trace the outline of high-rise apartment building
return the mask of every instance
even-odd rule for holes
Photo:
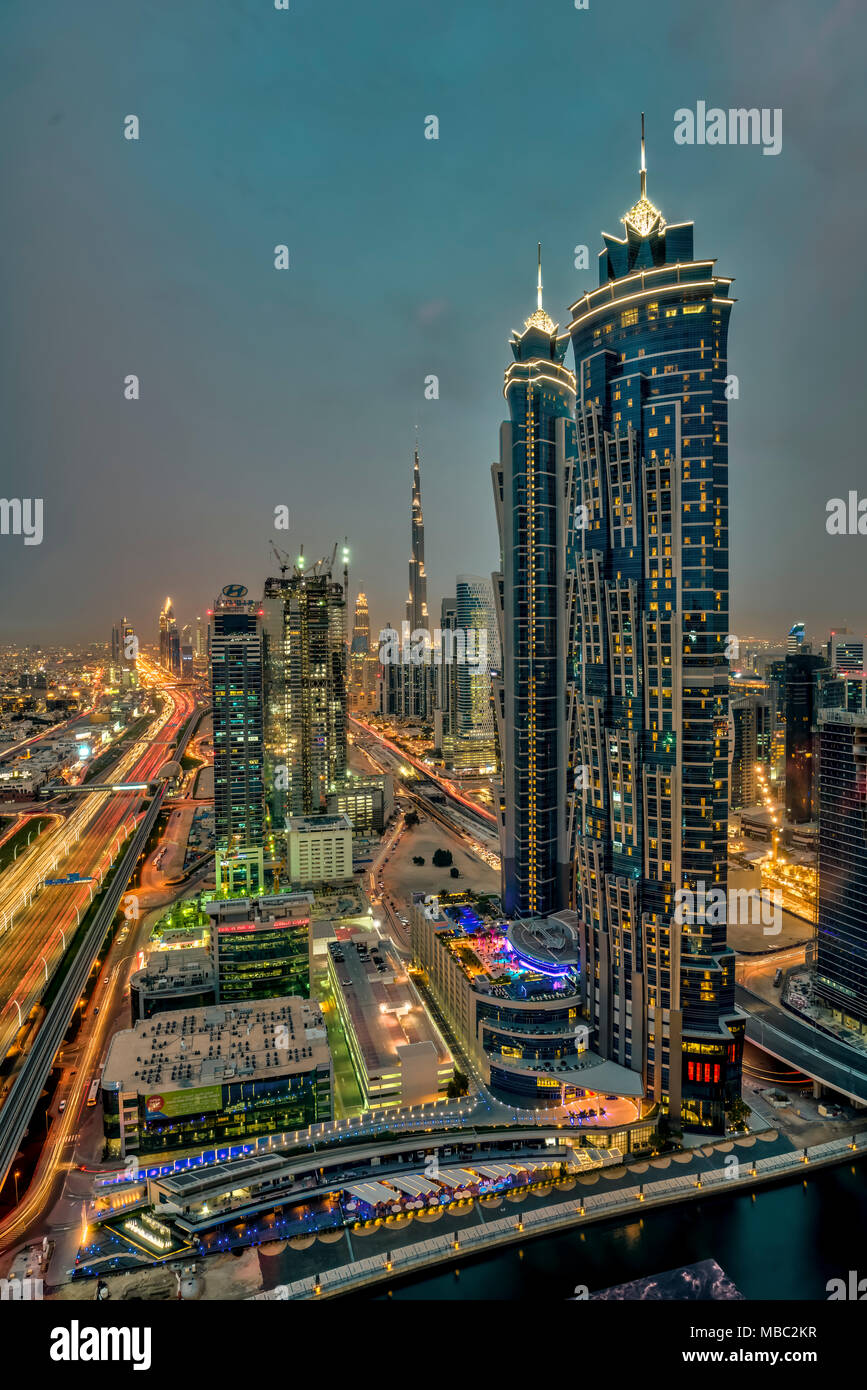
[[[329,790],[343,775],[347,766],[346,607],[343,586],[332,579],[330,565],[323,559],[308,569],[296,565],[293,573],[266,580],[264,600],[265,688],[265,767],[271,825],[275,831],[283,831],[287,817],[325,813]]]
[[[576,595],[578,646],[566,678],[567,724],[575,730],[577,914],[585,1001],[600,1054],[643,1074],[645,1094],[685,1128],[723,1131],[726,1108],[739,1096],[744,1022],[734,1007],[734,960],[719,913],[703,911],[704,895],[727,887],[728,745],[728,599],[727,334],[731,306],[730,280],[716,274],[714,260],[694,257],[692,223],[668,224],[647,196],[642,119],[641,197],[624,217],[624,236],[603,235],[598,288],[583,294],[571,310],[577,393],[576,573],[558,576],[567,596]]]
[[[214,753],[214,790],[217,886],[252,893],[262,890],[264,877],[263,686],[262,610],[258,602],[250,601],[243,585],[227,585],[215,602],[212,619],[211,665]]]

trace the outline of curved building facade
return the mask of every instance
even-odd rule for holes
[[[506,915],[544,916],[568,905],[572,855],[567,820],[567,785],[570,751],[567,723],[567,681],[570,669],[572,641],[566,575],[571,539],[575,428],[575,377],[563,363],[569,342],[542,307],[541,252],[536,309],[510,341],[514,361],[505,373],[504,393],[510,415],[500,432],[500,460],[492,469],[503,568],[492,577],[500,624],[503,678],[495,684],[495,704],[503,769],[500,808],[503,909]]]
[[[648,1094],[686,1128],[723,1130],[726,1109],[739,1094],[744,1021],[734,1011],[734,956],[726,944],[726,925],[675,906],[726,885],[728,789],[728,590],[727,343],[731,281],[716,274],[714,261],[694,257],[692,223],[668,224],[647,197],[642,136],[641,197],[624,219],[624,237],[604,236],[598,287],[573,304],[570,328],[576,364],[579,529],[577,533],[576,763],[585,770],[577,789],[575,893],[587,1003],[602,1054],[642,1073]]]

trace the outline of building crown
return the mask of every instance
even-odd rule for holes
[[[549,334],[553,334],[557,328],[550,316],[544,309],[542,303],[541,243],[538,243],[537,303],[537,308],[525,321],[525,328],[538,328]]]
[[[645,121],[644,113],[641,113],[641,136],[640,195],[639,199],[621,220],[627,227],[631,227],[642,237],[647,236],[653,229],[662,230],[666,223],[660,212],[647,197],[646,186]]]

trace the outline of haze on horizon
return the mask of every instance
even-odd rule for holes
[[[276,568],[268,543],[315,559],[349,536],[352,604],[359,586],[368,593],[372,631],[403,618],[409,548],[412,445],[419,425],[430,619],[460,572],[488,574],[498,562],[489,466],[497,451],[509,333],[534,307],[536,241],[542,240],[545,306],[564,329],[570,304],[596,283],[596,252],[638,193],[638,112],[647,111],[649,193],[668,221],[695,221],[697,251],[735,279],[729,364],[741,387],[729,410],[732,629],[779,640],[796,618],[822,641],[831,625],[867,631],[863,537],[826,534],[826,501],[866,484],[860,433],[864,186],[855,173],[866,124],[860,82],[865,20],[851,0],[820,9],[802,0],[741,1],[708,11],[682,0],[649,11],[639,0],[529,15],[521,0],[416,7],[380,0],[377,22],[350,0],[278,13],[246,0],[195,13],[167,2],[119,11],[110,0],[89,0],[59,25],[39,6],[0,19],[0,115],[6,131],[3,286],[6,320],[0,377],[5,443],[3,494],[44,498],[43,544],[0,536],[0,588],[7,598],[0,642],[105,640],[122,613],[150,643],[167,592],[181,626],[204,614],[223,583],[245,582],[253,593]],[[675,146],[673,112],[697,103],[783,109],[782,148]],[[289,506],[291,531],[274,531],[274,507]],[[141,119],[140,141],[122,138],[129,112]],[[140,377],[141,400],[124,400],[124,377]],[[574,269],[574,246],[589,246],[590,270]],[[290,269],[274,270],[276,244],[289,245]],[[427,114],[439,117],[439,140],[423,138]],[[439,400],[425,400],[425,378],[439,377]]]

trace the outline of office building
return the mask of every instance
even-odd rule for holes
[[[831,1009],[838,1021],[855,1030],[867,1033],[867,677],[862,675],[824,681],[818,710],[819,780],[818,908],[814,986],[819,999]]]
[[[313,816],[291,817],[286,821],[287,873],[290,883],[301,886],[348,882],[353,877],[352,854],[352,825],[346,814],[321,814]]]
[[[325,811],[329,787],[343,776],[347,760],[346,721],[347,716],[345,602],[343,586],[331,578],[331,565],[324,559],[307,568],[299,562],[293,573],[266,580],[264,603],[265,695],[265,760],[270,818],[273,832],[282,831],[289,816],[314,815]]]
[[[819,683],[829,670],[827,658],[803,649],[787,654],[785,666],[785,803],[787,820],[796,825],[815,819],[814,796],[814,776],[816,765],[816,731]]]
[[[826,648],[829,667],[832,674],[848,675],[860,673],[864,670],[864,639],[856,639],[845,627],[831,632]]]
[[[394,808],[393,779],[392,774],[360,774],[347,771],[341,782],[330,791],[327,800],[327,812],[329,816],[346,816],[351,823],[354,837],[382,835]]]
[[[453,665],[455,674],[454,702],[455,706],[453,757],[452,764],[457,771],[477,773],[493,773],[497,771],[497,761],[491,681],[501,675],[499,631],[494,608],[494,599],[490,581],[477,576],[459,575],[457,579],[455,605],[455,640],[450,651],[442,651],[442,669]]]
[[[372,931],[338,929],[338,939],[329,944],[327,965],[332,992],[365,1109],[408,1106],[435,1102],[444,1097],[455,1068],[450,1052],[423,1005],[392,942]]]
[[[537,282],[537,306],[509,342],[514,359],[505,374],[504,393],[511,417],[500,429],[500,459],[492,469],[502,568],[493,578],[502,651],[502,680],[493,682],[502,762],[502,784],[498,791],[502,872],[502,899],[506,916],[545,916],[569,904],[573,872],[573,846],[569,806],[571,749],[568,722],[573,704],[574,588],[567,584],[566,571],[572,564],[575,377],[563,363],[569,343],[542,306],[541,250]]]
[[[377,652],[371,649],[368,605],[364,592],[359,592],[356,601],[352,640],[350,646],[348,684],[348,709],[354,714],[368,714],[376,711],[378,707],[378,677],[380,666]]]
[[[758,798],[758,768],[762,764],[770,775],[773,731],[773,714],[770,698],[759,694],[739,695],[733,692],[730,704],[729,750],[730,758],[729,781],[729,808],[735,810],[755,805]]]
[[[185,950],[153,951],[144,966],[130,977],[130,1008],[133,1023],[163,1012],[204,1007],[216,1002],[214,976],[209,951],[198,947]]]
[[[724,1133],[727,1110],[739,1096],[744,1019],[735,1010],[734,954],[726,945],[726,923],[706,920],[719,914],[679,910],[677,894],[726,889],[728,801],[728,588],[727,342],[731,280],[716,274],[714,260],[695,258],[692,223],[668,224],[648,196],[642,119],[640,197],[623,219],[624,236],[603,235],[598,288],[583,294],[570,310],[577,383],[576,598],[578,645],[567,683],[576,734],[577,913],[583,983],[598,1052],[643,1075],[647,1098],[658,1102],[676,1127]]]
[[[214,899],[204,905],[210,920],[210,954],[217,1002],[222,1004],[292,995],[307,998],[310,992],[312,895],[305,892],[262,896],[256,899]]]
[[[331,1061],[321,1012],[315,1003],[292,997],[229,1007],[219,1005],[160,1014],[113,1035],[101,1078],[105,1133],[111,1157],[171,1155],[181,1150],[201,1150],[211,1145],[239,1144],[256,1137],[301,1128],[331,1118]]]
[[[454,769],[454,753],[457,728],[457,665],[452,661],[442,661],[435,667],[434,714],[434,744],[441,754],[446,771]],[[453,643],[453,635],[457,627],[457,597],[445,597],[441,602],[440,627],[442,645]]]
[[[368,654],[370,649],[370,634],[369,613],[367,599],[363,591],[359,591],[356,599],[351,647],[352,655]]]
[[[263,652],[260,604],[249,600],[244,585],[227,585],[215,603],[212,617],[211,678],[213,717],[214,779],[217,887],[250,893],[259,892],[264,885],[263,678]]]
[[[796,654],[804,650],[810,650],[810,645],[806,640],[806,630],[804,622],[795,622],[792,626],[787,636],[786,647],[787,654]]]
[[[180,675],[180,636],[170,596],[160,614],[159,623],[159,640],[160,664],[168,672],[175,675]]]

